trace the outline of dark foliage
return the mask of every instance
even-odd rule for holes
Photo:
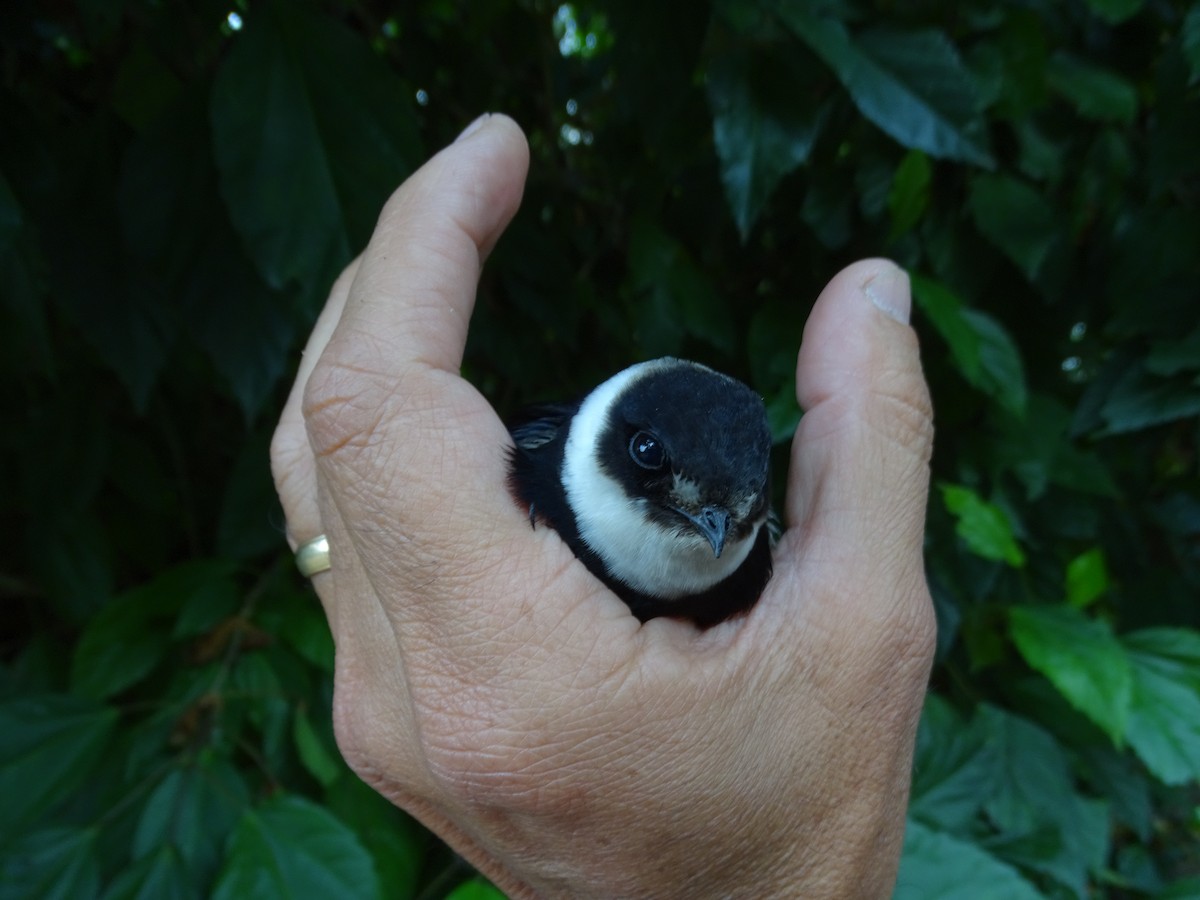
[[[267,468],[266,445],[305,334],[336,273],[365,242],[383,199],[417,165],[482,110],[505,110],[526,127],[534,157],[523,210],[487,266],[465,370],[502,412],[586,386],[637,359],[669,353],[699,359],[748,381],[767,398],[776,442],[786,444],[798,418],[791,377],[804,317],[821,286],[847,261],[886,253],[912,271],[924,355],[939,420],[926,556],[940,621],[938,668],[922,728],[898,898],[1189,897],[1200,895],[1200,475],[1200,4],[1173,0],[631,3],[454,2],[59,0],[9,0],[0,11],[0,284],[3,398],[0,592],[0,897],[304,897],[314,872],[341,897],[489,897],[437,841],[354,779],[337,755],[329,723],[332,642],[316,602],[290,566]]]

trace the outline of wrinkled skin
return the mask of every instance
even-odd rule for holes
[[[513,897],[801,896],[807,898],[887,897],[892,889],[902,838],[914,735],[932,656],[935,627],[921,554],[933,424],[902,272],[884,260],[861,261],[838,274],[820,296],[805,329],[795,383],[805,415],[794,440],[785,513],[789,526],[775,551],[775,575],[750,615],[703,632],[688,623],[658,618],[643,625],[579,563],[551,529],[533,530],[504,487],[507,432],[486,400],[458,374],[480,267],[519,204],[528,165],[526,140],[512,120],[493,114],[416,172],[388,201],[369,246],[338,281],[312,335],[272,447],[272,463],[293,547],[323,531],[331,541],[332,569],[313,579],[336,641],[334,723],[341,752],[360,777],[432,829]]]

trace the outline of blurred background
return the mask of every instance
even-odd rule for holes
[[[333,645],[316,599],[293,569],[268,471],[267,444],[309,328],[336,274],[364,245],[384,198],[481,111],[508,112],[529,134],[533,164],[522,210],[486,267],[464,370],[502,412],[583,389],[636,360],[670,353],[696,359],[747,380],[767,399],[781,465],[798,418],[792,374],[805,316],[822,285],[848,261],[884,254],[907,266],[938,425],[926,560],[940,623],[938,661],[921,730],[898,898],[1179,898],[1200,896],[1200,131],[1200,3],[1161,0],[612,2],[293,0],[7,0],[0,9],[0,459],[7,487],[0,495],[0,897],[488,898],[497,894],[427,832],[362,785],[339,759],[329,722]]]

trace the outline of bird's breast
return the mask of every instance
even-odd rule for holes
[[[714,555],[712,547],[705,537],[689,528],[664,525],[649,515],[645,501],[628,499],[617,482],[608,479],[608,485],[593,481],[591,489],[571,498],[580,538],[603,562],[610,575],[642,593],[665,599],[684,598],[707,590],[732,575],[748,557],[758,533],[758,526],[740,540],[728,543],[719,558]]]

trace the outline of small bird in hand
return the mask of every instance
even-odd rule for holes
[[[769,466],[771,439],[763,400],[745,384],[697,363],[671,357],[635,364],[600,384],[579,402],[540,407],[513,429],[509,486],[533,523],[542,521],[558,533],[587,568],[624,601],[641,621],[660,616],[687,618],[705,628],[753,607],[770,577]]]

